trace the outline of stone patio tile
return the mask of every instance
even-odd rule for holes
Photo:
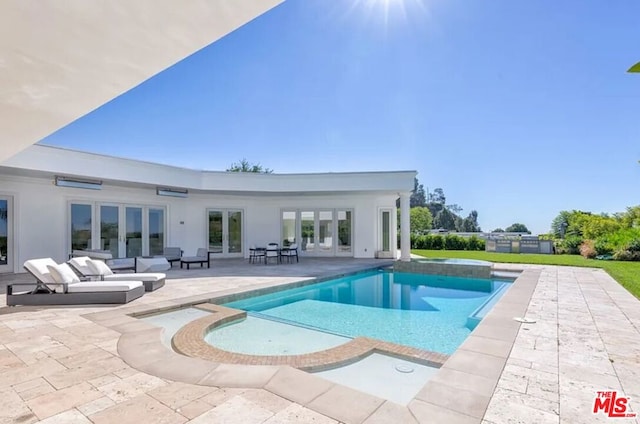
[[[459,348],[460,349],[466,350],[497,356],[503,358],[507,358],[512,347],[510,342],[480,336],[470,335]]]
[[[190,420],[199,416],[212,409],[215,407],[201,400],[195,400],[176,409],[176,412],[186,417]]]
[[[65,367],[55,360],[49,358],[45,358],[32,365],[20,367],[16,367],[2,373],[2,378],[0,378],[0,388],[17,384],[38,378],[43,376],[47,376],[66,369]]]
[[[505,364],[506,359],[471,351],[458,350],[445,363],[442,368],[452,369],[470,374],[486,377],[491,379],[499,376]]]
[[[88,416],[94,424],[139,424],[143,423],[166,424],[181,424],[186,422],[187,418],[175,412],[166,406],[154,399],[146,395],[141,395]]]
[[[94,400],[78,406],[76,408],[85,415],[88,416],[96,413],[115,405],[115,402],[107,396],[102,397]]]
[[[75,352],[68,355],[56,358],[59,362],[68,368],[75,368],[98,361],[104,359],[112,358],[114,356],[112,354],[100,348],[94,347],[90,349],[79,352]]]
[[[45,394],[29,400],[28,399],[27,404],[36,415],[41,419],[46,418],[101,397],[100,393],[88,383],[84,382],[55,392]]]
[[[206,386],[202,386],[178,382],[173,382],[163,386],[155,388],[147,392],[148,395],[161,402],[172,409],[180,408],[185,405],[217,390],[217,388]]]
[[[24,366],[26,364],[10,350],[5,348],[0,351],[0,372],[4,372],[6,370],[18,367]]]
[[[416,397],[416,399],[467,415],[478,418],[482,418],[491,398],[492,392],[479,393],[452,387],[446,384],[441,383],[437,384],[428,384]]]
[[[22,399],[26,401],[44,394],[54,392],[55,388],[48,383],[44,378],[38,378],[27,383],[32,383],[31,387],[27,388],[23,385],[18,385],[14,386],[14,390],[16,390]]]
[[[306,406],[316,411],[347,424],[360,424],[366,419],[379,407],[383,404],[384,400],[340,385],[336,385],[313,400]]]
[[[38,419],[13,389],[7,388],[0,390],[0,422],[4,423],[25,422],[29,423],[34,422]]]
[[[297,424],[301,423],[316,424],[338,424],[338,422],[334,420],[309,409],[305,408],[300,405],[293,403],[264,422],[264,424]],[[397,421],[394,422],[411,424],[413,422],[404,420],[405,416],[400,416],[396,415],[392,417]],[[391,421],[377,421],[380,423],[388,423]],[[367,424],[375,424],[376,420],[369,423],[367,420]]]
[[[207,395],[206,395],[198,400],[205,402],[213,407],[220,405],[233,397],[242,395],[246,389],[238,388],[220,388]]]
[[[407,406],[419,423],[424,424],[440,423],[453,424],[475,424],[480,423],[480,419],[456,412],[440,406],[418,400],[414,400]]]
[[[273,416],[273,412],[263,408],[245,399],[240,396],[236,396],[216,407],[190,421],[189,424],[208,424],[213,423],[236,424],[260,424]]]
[[[297,369],[290,367],[281,367],[271,380],[266,384],[265,389],[278,395],[302,405],[305,405],[335,385],[329,381]]]
[[[552,403],[524,394],[517,393],[506,390],[496,389],[483,419],[497,423],[547,423],[551,424],[561,422],[557,405],[551,408],[549,407]]]
[[[84,415],[76,409],[72,409],[45,419],[39,422],[39,424],[67,424],[71,423],[78,424],[91,424],[91,421]]]
[[[265,386],[280,368],[276,366],[260,366],[244,365],[220,364],[208,375],[201,380],[199,384],[223,387],[260,388]]]
[[[117,403],[130,399],[159,387],[167,385],[165,381],[157,377],[142,373],[139,373],[113,383],[102,386],[98,388],[99,391]]]
[[[58,389],[68,387],[78,383],[94,379],[121,369],[125,366],[124,362],[118,357],[110,357],[105,359],[99,360],[92,363],[87,363],[72,369],[66,369],[45,376],[48,382]]]
[[[291,405],[292,402],[269,391],[262,389],[246,389],[241,396],[245,399],[274,413],[277,413]]]

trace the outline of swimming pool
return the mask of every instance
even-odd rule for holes
[[[487,306],[493,305],[509,285],[509,280],[479,279],[375,270],[310,285],[228,303],[223,306],[247,311],[251,317],[276,321],[281,324],[298,326],[347,338],[363,336],[441,353],[450,354],[463,342],[487,310]],[[252,344],[250,335],[253,324],[247,321],[242,325],[249,326],[249,332],[243,331],[244,336],[222,342],[216,338],[216,329],[206,336],[207,342],[224,349],[235,351],[237,346]],[[258,325],[253,331],[264,335],[264,325]]]

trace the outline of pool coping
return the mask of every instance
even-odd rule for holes
[[[85,318],[121,333],[117,348],[120,356],[128,365],[143,372],[163,378],[187,383],[222,387],[261,388],[342,422],[357,423],[383,418],[395,417],[402,422],[443,422],[480,423],[483,417],[521,325],[512,319],[525,314],[541,270],[525,269],[493,308],[464,342],[444,363],[435,375],[406,407],[332,382],[286,365],[244,365],[215,362],[203,359],[183,356],[169,349],[162,341],[163,329],[139,320],[137,316],[173,310],[208,302],[227,296],[243,296],[248,292],[308,284],[323,280],[311,278],[293,283],[256,285],[252,290],[236,289],[161,302],[151,305],[137,305],[116,310],[84,314]],[[340,401],[346,396],[355,400],[346,404]]]

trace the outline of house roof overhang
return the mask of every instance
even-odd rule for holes
[[[166,0],[146,0],[72,1],[42,0],[34,1],[10,0],[2,3],[0,17],[0,130],[0,162],[31,145],[222,37],[279,4],[285,0],[200,0],[181,2]]]
[[[0,163],[0,172],[4,174],[40,178],[52,178],[57,175],[62,176],[100,180],[113,185],[132,187],[172,187],[186,189],[192,192],[252,195],[316,195],[356,193],[379,193],[396,194],[413,190],[416,171],[352,172],[288,174],[267,174],[209,171],[196,170],[137,160],[116,157],[38,144],[29,147],[10,158]]]

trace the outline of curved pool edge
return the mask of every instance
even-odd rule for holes
[[[281,366],[286,365],[308,372],[325,370],[340,367],[357,361],[375,352],[408,360],[438,368],[448,359],[449,355],[396,344],[366,337],[357,337],[341,345],[319,351],[296,355],[254,355],[223,350],[207,343],[204,338],[208,332],[232,321],[245,318],[247,312],[213,304],[193,305],[213,313],[209,316],[199,318],[182,327],[172,338],[172,346],[177,353],[190,357],[227,364],[246,365],[264,365]]]

